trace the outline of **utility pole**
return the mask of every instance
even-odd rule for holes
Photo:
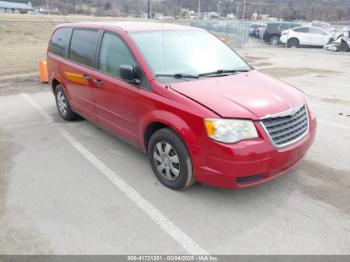
[[[236,19],[238,19],[239,7],[239,2],[240,4],[239,0],[237,0],[236,11]]]
[[[202,12],[201,11],[201,0],[198,0],[198,13]]]
[[[151,15],[150,4],[150,0],[148,0],[147,6],[148,10],[147,12],[148,14],[148,19],[151,19]]]
[[[48,0],[46,0],[46,5],[47,13],[48,17],[50,15],[49,10],[49,4]]]
[[[171,0],[171,14],[174,19],[174,0]]]
[[[243,9],[243,21],[245,18],[245,10],[246,4],[246,0],[244,0]]]
[[[260,1],[259,5],[260,3],[259,13],[261,16],[262,10],[262,1],[260,0]]]

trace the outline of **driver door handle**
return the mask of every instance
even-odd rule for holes
[[[103,82],[102,81],[98,79],[94,79],[93,81],[95,85],[99,87],[103,85]]]

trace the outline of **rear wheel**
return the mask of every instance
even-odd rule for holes
[[[274,36],[271,36],[270,40],[270,44],[275,45],[277,45],[279,42],[279,37],[276,35],[272,35]]]
[[[57,108],[60,115],[63,119],[69,121],[74,120],[78,118],[78,115],[72,111],[72,110],[64,90],[61,85],[57,85],[55,89],[55,95]]]
[[[287,43],[287,47],[290,48],[295,48],[299,47],[299,40],[295,38],[291,38],[293,39],[289,39]]]
[[[153,171],[161,183],[167,187],[176,190],[186,189],[191,186],[194,182],[192,167],[192,161],[186,146],[180,137],[169,128],[165,128],[157,131],[151,136],[148,146],[148,155]]]
[[[346,52],[348,49],[349,48],[346,42],[342,41],[339,46],[338,49],[338,51],[342,52]]]

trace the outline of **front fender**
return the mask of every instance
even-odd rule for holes
[[[144,139],[144,134],[148,126],[153,123],[161,123],[168,126],[176,132],[181,138],[189,149],[191,145],[195,145],[197,142],[197,137],[193,129],[182,118],[175,114],[168,111],[158,110],[154,110],[145,114],[140,121],[139,130],[139,145],[141,145],[142,149],[146,150],[146,147]]]

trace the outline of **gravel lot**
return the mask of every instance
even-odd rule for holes
[[[7,254],[185,254],[197,251],[213,254],[350,254],[350,248],[350,63],[350,53],[330,53],[320,49],[297,49],[275,48],[253,43],[237,51],[257,69],[281,79],[305,91],[319,123],[316,141],[304,161],[292,172],[275,180],[256,187],[239,190],[222,190],[197,184],[185,192],[174,192],[160,185],[149,166],[146,156],[127,144],[84,120],[68,123],[61,120],[55,108],[54,99],[47,86],[35,82],[32,76],[25,76],[20,80],[0,78],[0,253]]]

